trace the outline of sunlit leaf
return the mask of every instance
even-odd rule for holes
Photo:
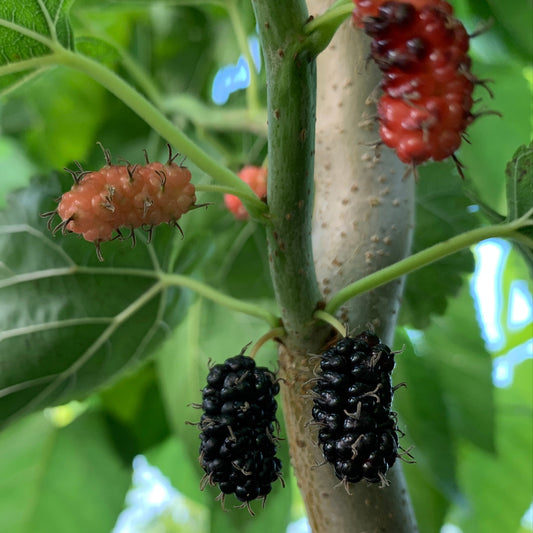
[[[56,69],[45,74],[21,90],[18,96],[24,99],[32,118],[31,126],[25,133],[27,144],[32,155],[48,168],[60,169],[73,160],[84,159],[89,149],[93,147],[99,129],[106,118],[106,92],[100,85],[79,73],[66,69]],[[56,87],[61,87],[61,98],[57,98]]]
[[[446,316],[436,318],[431,326],[424,333],[423,342],[417,343],[417,350],[423,358],[427,358],[442,383],[446,405],[454,433],[489,452],[494,452],[495,417],[492,378],[492,362],[481,338],[472,300],[465,286],[459,296],[451,302]]]
[[[170,432],[153,363],[144,365],[136,372],[128,374],[120,380],[103,390],[99,395],[108,430],[118,451],[128,465],[136,455],[143,453],[162,442],[169,436]]]
[[[394,404],[398,410],[401,418],[400,428],[407,434],[400,444],[407,449],[412,443],[414,447],[412,452],[416,461],[416,466],[406,465],[405,470],[412,468],[420,469],[423,477],[430,480],[435,490],[452,499],[457,491],[455,474],[456,464],[454,436],[450,421],[450,415],[446,405],[445,392],[438,374],[435,370],[431,359],[415,355],[414,349],[406,333],[402,330],[398,330],[395,337],[395,344],[406,346],[405,350],[396,356],[398,366],[393,375],[395,383],[406,383],[406,389],[401,388],[395,393]]]
[[[11,74],[1,77],[6,71],[6,67],[13,64],[28,65],[28,69],[40,68],[39,62],[35,59],[51,54],[51,46],[57,43],[66,48],[73,48],[73,38],[68,16],[72,0],[36,0],[32,2],[25,2],[22,6],[19,0],[3,0],[0,6],[0,48],[3,52],[0,56],[0,93],[11,85],[17,83],[24,74]]]

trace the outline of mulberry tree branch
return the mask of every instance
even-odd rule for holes
[[[303,29],[308,16],[304,0],[288,0],[284,2],[273,2],[269,0],[253,0],[265,62],[268,89],[269,159],[268,201],[271,223],[267,230],[271,271],[277,300],[280,307],[288,345],[299,346],[312,345],[314,339],[324,333],[324,328],[311,328],[313,312],[321,298],[316,280],[312,253],[311,234],[311,223],[313,200],[313,168],[316,79],[315,60],[310,54],[298,53],[299,47],[304,38]]]
[[[369,44],[362,32],[356,32],[348,22],[339,29],[328,48],[318,57],[318,80],[315,176],[316,189],[312,233],[316,273],[321,293],[325,299],[351,283],[402,259],[409,253],[413,220],[413,179],[403,180],[404,169],[391,151],[377,151],[369,145],[379,137],[374,122],[375,106],[374,95],[379,82],[379,72],[366,64]],[[285,382],[283,403],[292,461],[305,504],[313,533],[356,533],[386,531],[398,533],[416,533],[417,527],[399,462],[387,474],[391,486],[382,488],[364,483],[352,484],[349,494],[335,477],[330,466],[315,467],[323,462],[321,452],[316,445],[316,429],[309,425],[312,402],[308,397],[315,363],[304,348],[290,346],[281,350],[280,366]],[[391,344],[402,286],[401,279],[365,293],[347,302],[339,310],[339,319],[348,323],[351,330],[359,331],[371,324],[386,343]],[[308,0],[312,14],[326,12],[332,0]]]

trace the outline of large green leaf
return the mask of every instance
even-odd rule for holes
[[[24,153],[21,145],[15,141],[7,137],[0,137],[0,168],[2,168],[2,174],[0,182],[0,209],[6,206],[5,197],[11,190],[25,186],[29,183],[31,175],[36,171],[32,163]]]
[[[474,228],[477,224],[477,216],[469,211],[468,207],[472,202],[465,196],[463,186],[452,162],[426,165],[420,168],[420,178],[416,186],[416,221],[413,248],[414,253],[461,233]],[[428,327],[432,315],[442,315],[446,310],[448,300],[457,295],[464,282],[463,274],[473,271],[474,263],[471,251],[466,250],[452,255],[424,268],[414,272],[407,277],[400,319],[402,323],[421,329]]]
[[[416,464],[412,465],[406,465],[403,470],[409,490],[409,494],[413,505],[420,532],[427,533],[439,533],[445,521],[446,514],[450,506],[450,501],[439,490],[435,488],[435,484],[427,477],[422,469]],[[417,449],[412,452],[417,455]]]
[[[17,99],[21,98],[32,119],[25,133],[28,148],[31,154],[46,168],[61,168],[73,160],[86,158],[89,149],[94,147],[96,134],[106,117],[106,91],[94,81],[79,73],[71,70],[60,68],[49,72],[40,77],[17,93]],[[57,98],[57,87],[61,87],[61,98]]]
[[[157,286],[157,270],[182,272],[194,265],[203,248],[184,219],[183,227],[192,241],[181,240],[179,234],[166,226],[156,229],[152,245],[146,246],[142,239],[133,250],[128,242],[103,243],[105,263],[99,264],[91,244],[73,235],[52,237],[39,213],[53,207],[52,199],[62,190],[55,178],[46,183],[35,182],[27,189],[10,196],[7,210],[0,213],[0,396],[0,423],[4,424],[17,417],[47,405],[60,403],[89,393],[125,368],[147,357],[155,346],[163,340],[169,329],[181,319],[188,307],[188,296],[182,290]]]
[[[451,302],[446,316],[436,318],[431,327],[426,330],[422,341],[416,344],[417,352],[429,361],[434,372],[438,375],[444,389],[444,397],[453,431],[456,435],[468,440],[489,453],[494,451],[494,433],[495,429],[492,375],[492,362],[481,338],[479,327],[476,320],[473,301],[465,286],[459,296]]]
[[[96,414],[85,414],[63,429],[56,428],[39,412],[20,421],[0,433],[0,526],[1,531],[14,533],[109,533],[122,507],[130,479],[129,469],[125,468],[113,450],[101,418]]]
[[[7,66],[35,59],[51,54],[51,46],[57,43],[66,48],[73,48],[73,38],[68,16],[69,10],[73,0],[33,0],[22,3],[18,0],[3,0],[0,6],[0,48],[3,52],[0,56],[0,76],[7,71]],[[9,74],[0,78],[0,94],[21,79],[24,74]],[[28,69],[39,68],[39,62],[32,62]]]
[[[406,433],[404,447],[414,444],[413,454],[416,460],[416,465],[407,465],[404,470],[416,469],[422,472],[418,475],[433,484],[433,490],[445,495],[451,500],[457,492],[455,472],[456,468],[455,443],[445,399],[445,395],[438,373],[436,373],[431,359],[417,355],[405,331],[398,329],[395,338],[395,344],[399,346],[405,345],[405,350],[396,356],[398,366],[394,374],[394,383],[406,383],[407,389],[400,388],[395,394],[394,405],[398,409],[401,419],[400,428]]]
[[[128,465],[136,455],[143,453],[164,441],[169,436],[170,431],[163,404],[154,365],[150,362],[133,373],[128,374],[118,381],[100,392],[99,397],[105,415],[105,419],[117,450]]]

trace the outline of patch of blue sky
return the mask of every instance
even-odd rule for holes
[[[477,245],[475,250],[477,259],[475,272],[471,282],[471,286],[482,331],[487,347],[491,351],[499,351],[505,344],[505,337],[504,326],[501,322],[501,311],[504,304],[501,287],[503,271],[511,246],[508,242],[498,239],[490,239]],[[511,283],[506,327],[510,329],[519,329],[525,327],[533,321],[533,299],[526,280],[516,280]],[[506,387],[512,385],[515,367],[524,361],[533,357],[533,342],[531,340],[494,359],[493,364],[493,383],[499,387]]]
[[[150,465],[144,456],[138,455],[133,459],[132,489],[127,493],[126,500],[127,507],[119,516],[112,533],[143,533],[147,527],[163,513],[170,510],[173,518],[176,522],[187,522],[190,518],[190,514],[184,498],[172,485],[169,479],[156,467]]]
[[[499,318],[503,300],[501,283],[504,265],[510,250],[510,244],[500,239],[489,239],[477,245],[475,249],[476,261],[476,268],[471,283],[471,288],[476,305],[479,321],[487,348],[492,351],[496,351],[502,348],[505,342],[503,327]]]
[[[232,64],[221,67],[217,72],[213,81],[212,90],[212,98],[214,103],[218,105],[222,105],[226,103],[232,93],[247,88],[250,83],[250,67],[243,54],[238,59],[237,64]],[[261,71],[261,56],[259,42],[256,36],[250,36],[248,39],[248,44],[257,72]]]
[[[515,367],[528,359],[533,358],[533,340],[531,340],[516,347],[505,354],[505,355],[495,358],[493,362],[493,373],[492,375],[494,384],[499,387],[507,387],[511,385],[513,381]]]
[[[511,285],[510,292],[509,317],[507,318],[508,326],[513,329],[520,329],[533,321],[533,298],[529,290],[528,284],[526,280],[514,280]]]
[[[307,517],[301,517],[301,518],[289,524],[286,530],[286,533],[311,533],[311,529]]]
[[[452,524],[446,523],[448,524],[444,524],[441,528],[440,533],[462,533],[462,530],[458,527]]]
[[[521,522],[521,526],[525,529],[531,531],[533,531],[533,503],[532,503],[524,515]]]

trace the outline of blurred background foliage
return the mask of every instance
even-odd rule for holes
[[[135,361],[122,354],[129,368],[92,394],[21,418],[0,431],[0,530],[12,533],[111,532],[120,533],[305,531],[302,502],[290,470],[286,441],[281,446],[287,489],[276,486],[264,509],[255,504],[256,518],[243,511],[222,512],[214,490],[199,491],[198,429],[185,423],[200,418],[190,404],[198,401],[209,361],[221,361],[266,332],[265,324],[254,318],[232,313],[186,291],[175,291],[147,313],[158,314],[164,325]],[[406,447],[418,461],[404,467],[422,533],[525,533],[533,529],[525,517],[533,496],[533,362],[531,358],[531,282],[524,260],[514,249],[496,242],[501,252],[490,276],[480,291],[475,288],[483,264],[468,252],[454,256],[409,279],[394,348],[403,349],[393,380],[409,384],[395,399]],[[255,35],[255,21],[249,0],[194,1],[76,0],[69,12],[78,51],[98,59],[132,83],[202,147],[235,171],[246,164],[261,165],[266,156],[264,69],[253,87],[232,93],[224,107],[216,107],[211,95],[218,70],[249,56],[241,38]],[[97,139],[117,157],[141,162],[143,148],[155,159],[165,158],[165,143],[116,98],[81,73],[58,67],[5,94],[0,102],[0,200],[2,229],[23,223],[44,232],[38,213],[69,185],[62,168],[79,159],[87,169],[104,165]],[[532,132],[532,4],[521,0],[454,0],[455,9],[471,33],[490,20],[490,29],[472,41],[473,72],[489,80],[494,99],[478,87],[479,110],[497,109],[504,118],[482,117],[471,126],[458,158],[467,166],[464,185],[448,163],[428,164],[419,170],[416,250],[480,224],[483,218],[465,190],[505,215],[505,166],[519,145],[530,143]],[[206,212],[192,214],[183,222],[184,240],[167,228],[158,228],[152,253],[141,242],[134,251],[121,242],[106,254],[106,267],[129,265],[159,268],[190,274],[234,296],[275,309],[263,231],[252,223],[237,222],[223,207],[220,195],[201,193],[200,201],[213,203]],[[1,335],[14,325],[14,315],[30,315],[30,306],[45,307],[74,293],[80,301],[70,313],[89,306],[104,316],[131,299],[130,289],[107,275],[99,281],[74,279],[70,285],[53,283],[20,293],[0,288],[0,357],[15,354],[22,361],[35,361],[34,344]],[[12,275],[10,260],[29,269],[63,266],[61,255],[51,259],[45,243],[25,240],[5,230],[0,232],[0,282]],[[93,250],[84,241],[58,236],[52,242],[80,264],[96,265]],[[515,281],[525,280],[526,319],[511,321]],[[64,352],[77,354],[80,332],[61,336],[49,331]],[[112,340],[124,350],[131,350],[125,339],[146,321],[144,314]],[[259,354],[261,363],[276,367],[275,346],[266,346]],[[193,163],[188,163],[197,184],[210,181]],[[497,336],[489,335],[490,324],[497,328]],[[498,381],[502,371],[511,379]]]

